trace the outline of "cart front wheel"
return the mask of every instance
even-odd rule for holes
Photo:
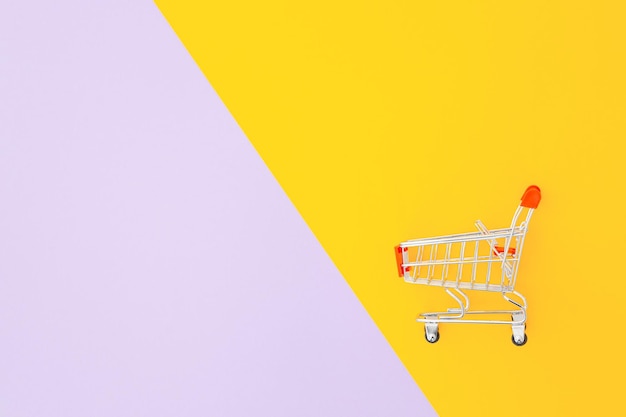
[[[512,338],[512,342],[517,346],[522,346],[526,344],[527,340],[527,336],[525,333],[522,340],[516,340],[515,336],[513,334]]]
[[[425,339],[430,343],[435,343],[439,340],[440,336],[439,331],[437,331],[437,332],[433,334],[434,333],[428,334],[430,333],[425,332]]]

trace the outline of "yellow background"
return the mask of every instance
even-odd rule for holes
[[[224,102],[440,416],[621,415],[625,367],[623,329],[626,282],[625,203],[626,15],[623,1],[326,1],[219,1],[161,0],[155,1]],[[511,328],[501,326],[443,325],[439,342],[433,346],[424,340],[422,326],[414,321],[418,312],[450,306],[441,289],[408,285],[396,276],[393,246],[408,238],[472,231],[474,220],[481,218],[488,227],[507,227],[526,185],[539,184],[544,198],[531,223],[517,286],[529,301],[528,344],[519,349],[510,342]],[[500,299],[478,294],[478,305],[501,306]]]

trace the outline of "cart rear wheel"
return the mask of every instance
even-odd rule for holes
[[[430,343],[435,343],[439,340],[440,336],[439,331],[435,332],[437,333],[431,334],[425,332],[425,339]]]
[[[512,342],[517,346],[522,346],[526,344],[527,340],[527,336],[525,333],[524,336],[522,340],[520,341],[518,341],[516,340],[514,334],[512,337]]]

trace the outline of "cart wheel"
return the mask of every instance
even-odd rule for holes
[[[527,340],[527,336],[525,333],[524,336],[523,340],[519,341],[520,342],[516,341],[515,336],[512,336],[512,342],[517,346],[522,346],[526,344]]]
[[[440,336],[440,335],[438,330],[435,334],[431,334],[429,335],[426,331],[425,334],[425,339],[430,343],[435,343],[439,340]],[[430,335],[430,339],[429,337]]]

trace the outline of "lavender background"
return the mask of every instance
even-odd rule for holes
[[[146,1],[40,1],[2,2],[0,22],[0,417],[248,416],[431,416],[435,413],[153,3]]]

